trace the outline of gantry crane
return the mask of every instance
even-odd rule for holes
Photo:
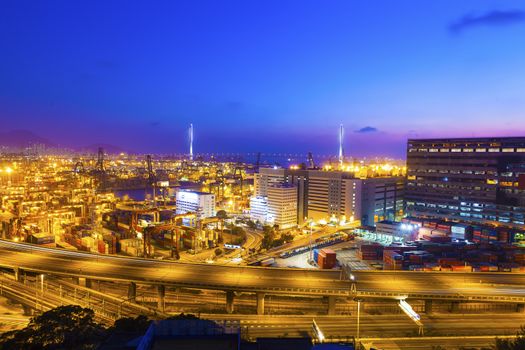
[[[97,161],[95,167],[91,172],[91,173],[98,181],[98,185],[103,188],[105,187],[105,181],[106,171],[104,163],[104,151],[102,147],[98,147]]]
[[[180,230],[182,226],[182,219],[187,218],[191,218],[196,219],[196,213],[186,213],[184,214],[178,214],[173,217],[170,222],[164,223],[157,225],[151,225],[147,227],[143,230],[143,249],[144,257],[149,257],[151,254],[151,237],[154,235],[163,231],[169,231],[171,234],[171,258],[179,259],[179,254]]]
[[[104,171],[105,173],[104,158],[104,151],[102,147],[99,147],[98,150],[97,161],[95,169],[99,172],[103,173]]]
[[[314,159],[312,153],[313,152],[308,152],[308,159],[309,165],[309,169],[318,169],[315,164]]]
[[[156,207],[156,178],[155,174],[153,170],[152,161],[151,155],[147,155],[147,163],[148,179],[149,185],[152,186],[153,194],[153,206]]]
[[[243,176],[243,172],[244,168],[242,165],[239,164],[235,166],[233,175],[233,179],[235,180],[239,180],[240,182],[240,192],[241,198],[242,200],[243,192],[243,180],[244,180]]]

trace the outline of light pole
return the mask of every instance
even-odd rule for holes
[[[309,251],[310,249],[309,257],[309,261],[310,263],[313,262],[312,247],[312,243],[313,227],[313,223],[314,222],[310,221],[308,225],[309,225],[310,230],[309,237]],[[310,220],[312,219],[308,219]]]
[[[359,343],[360,333],[360,301],[361,300],[357,299],[357,325],[356,338]]]
[[[42,274],[40,275],[41,281],[41,292],[43,295],[44,291],[44,274]]]

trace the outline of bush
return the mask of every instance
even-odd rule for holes
[[[106,335],[106,331],[104,327],[94,321],[94,311],[77,305],[68,305],[55,308],[31,319],[27,327],[20,330],[4,333],[0,339],[0,349],[6,349],[94,349],[103,340]]]
[[[288,243],[293,241],[294,237],[294,235],[290,233],[286,233],[281,235],[281,240],[282,238],[284,242]]]

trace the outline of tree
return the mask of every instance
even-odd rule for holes
[[[242,236],[246,234],[244,229],[242,227],[238,226],[233,226],[231,230],[231,232],[233,235]]]
[[[274,236],[275,234],[274,229],[270,226],[267,225],[263,226],[263,238],[261,244],[262,248],[266,249],[271,248],[274,240]]]
[[[272,247],[277,247],[282,245],[286,242],[282,239],[284,238],[278,238],[280,239],[275,239],[271,244]]]
[[[222,220],[228,219],[227,218],[228,216],[226,211],[224,210],[218,210],[216,214],[217,218],[221,219]]]
[[[257,226],[255,222],[251,220],[248,220],[247,222],[247,226],[251,229],[256,229]]]
[[[282,234],[281,237],[285,243],[288,243],[293,241],[294,237],[295,236],[291,233],[284,233],[286,234]]]
[[[31,319],[27,327],[21,330],[5,333],[0,337],[0,348],[3,349],[71,349],[94,349],[101,340],[106,336],[105,328],[94,321],[94,311],[77,305],[69,305],[55,308]]]
[[[238,226],[234,226],[231,231],[231,234],[237,237],[237,238],[233,240],[234,242],[234,244],[242,245],[246,240],[247,236],[246,232],[242,227]]]
[[[493,347],[494,350],[521,350],[525,349],[525,326],[521,326],[519,331],[517,333],[515,338],[495,338],[495,344]]]
[[[113,327],[109,329],[110,332],[121,333],[145,333],[151,322],[145,315],[141,315],[134,318],[130,317],[121,318],[116,320]]]

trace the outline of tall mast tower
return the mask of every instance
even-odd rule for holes
[[[193,159],[193,124],[190,124],[189,131],[189,157],[192,162]]]
[[[338,159],[339,157],[339,163],[341,167],[343,166],[344,158],[343,142],[344,136],[344,129],[343,124],[340,124],[339,133],[339,154]]]

